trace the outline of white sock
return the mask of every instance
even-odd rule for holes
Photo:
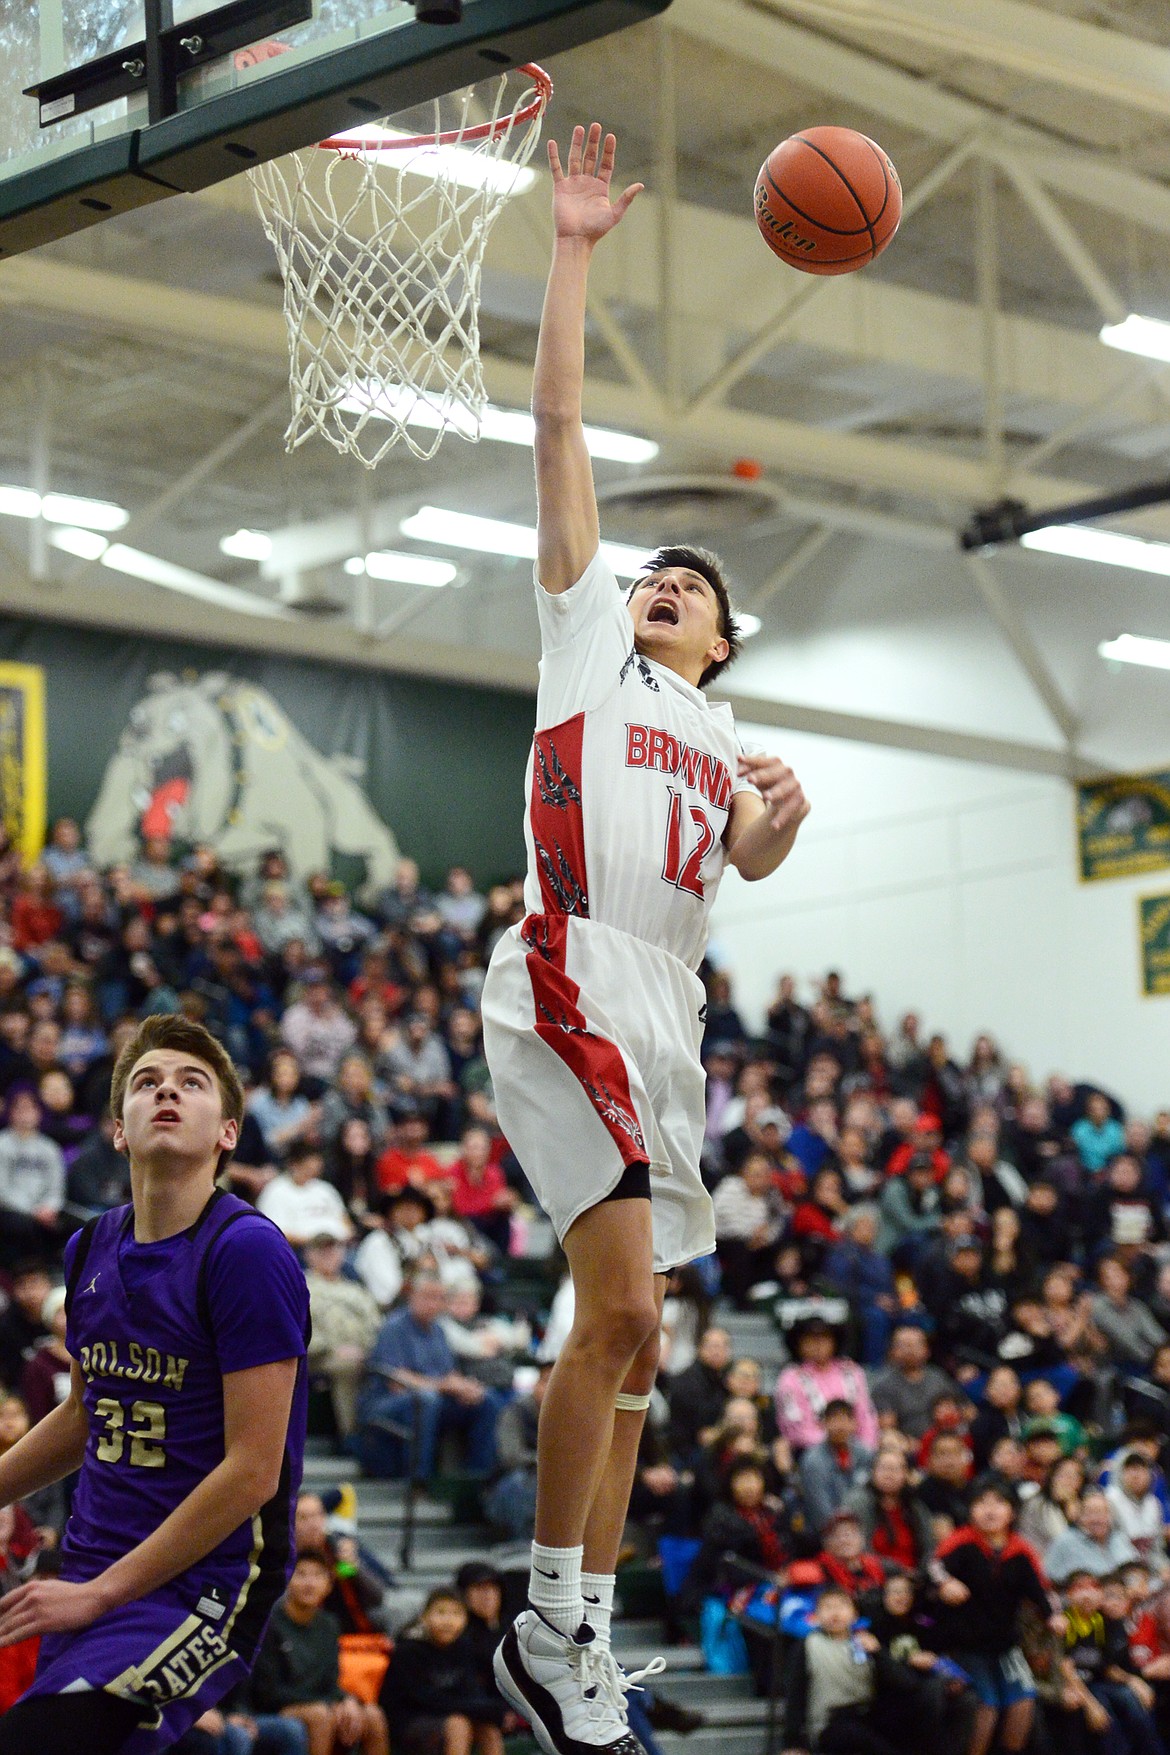
[[[529,1602],[549,1621],[568,1637],[574,1637],[585,1618],[581,1576],[583,1546],[568,1548],[547,1547],[533,1541],[529,1590]]]
[[[611,1620],[616,1579],[614,1574],[598,1574],[584,1571],[580,1574],[585,1620],[594,1630],[598,1647],[609,1647],[611,1635]]]

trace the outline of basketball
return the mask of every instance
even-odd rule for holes
[[[805,272],[818,275],[840,275],[864,267],[886,248],[899,226],[903,194],[895,167],[879,145],[853,129],[821,125],[793,135],[775,148],[762,165],[755,186],[755,216],[764,241],[780,259]]]

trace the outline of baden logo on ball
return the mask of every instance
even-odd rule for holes
[[[805,130],[778,144],[762,165],[755,185],[755,214],[762,237],[778,257],[806,273],[837,276],[863,267],[885,249],[896,232],[902,214],[902,194],[897,172],[881,146],[850,128],[822,126]]]

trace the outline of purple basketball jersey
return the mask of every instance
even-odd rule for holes
[[[302,1269],[280,1230],[232,1194],[217,1191],[189,1230],[158,1243],[136,1244],[129,1205],[105,1214],[67,1245],[68,1349],[83,1373],[90,1434],[62,1548],[62,1578],[91,1579],[147,1537],[224,1458],[223,1376],[293,1356],[300,1360],[279,1487],[276,1496],[199,1561],[142,1602],[101,1618],[92,1628],[44,1639],[32,1694],[58,1692],[72,1686],[108,1687],[149,1704],[165,1719],[145,1747],[162,1748],[249,1668],[271,1610],[283,1590],[293,1560],[292,1525],[302,1470],[307,1399],[308,1294]]]

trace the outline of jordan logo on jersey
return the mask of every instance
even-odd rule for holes
[[[684,743],[661,728],[627,723],[626,730],[626,767],[651,769],[680,778],[684,786],[699,792],[714,809],[727,810],[732,802],[733,785],[730,770],[720,758]]]

